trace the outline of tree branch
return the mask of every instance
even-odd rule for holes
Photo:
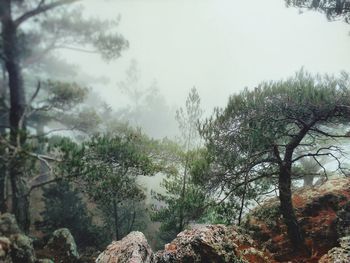
[[[317,128],[311,128],[310,130],[318,133],[331,138],[350,138],[350,135],[349,134],[339,135],[334,134],[330,134]]]
[[[328,147],[323,147],[318,149],[315,153],[309,153],[301,155],[292,160],[292,164],[293,163],[303,158],[308,157],[328,156],[332,155],[331,154],[330,152],[323,153],[319,153],[324,150],[334,151],[337,151],[341,153],[342,151],[339,147],[332,145]]]
[[[82,0],[58,0],[49,4],[44,5],[43,2],[45,1],[40,1],[40,2],[36,8],[25,13],[19,17],[14,21],[16,27],[17,27],[22,23],[31,18],[35,16],[48,11],[55,8],[66,4],[69,4],[80,1]]]
[[[48,184],[54,183],[59,181],[63,179],[61,178],[55,178],[51,180],[50,180],[40,183],[37,184],[30,187],[30,188],[26,195],[29,196],[30,196],[31,193],[34,189],[39,188]]]

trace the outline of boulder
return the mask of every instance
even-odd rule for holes
[[[50,259],[40,259],[36,262],[39,263],[56,263]]]
[[[10,248],[11,244],[10,240],[6,237],[0,237],[0,262],[12,262],[10,255]]]
[[[78,262],[79,258],[79,254],[78,253],[76,244],[74,239],[70,232],[67,228],[63,228],[55,231],[53,233],[47,244],[44,249],[44,251],[40,253],[46,256],[51,259],[56,263],[73,263]]]
[[[337,247],[333,248],[319,260],[319,263],[349,263],[350,261],[350,236],[346,236],[348,237],[344,237],[339,240],[340,246],[341,247]]]
[[[106,249],[106,250],[101,253],[96,260],[96,263],[152,263],[153,254],[152,250],[149,245],[143,233],[136,231],[130,233],[120,241],[115,241],[110,244]]]
[[[251,262],[262,263],[274,262],[268,253],[257,248],[257,247],[253,240],[247,236],[240,233],[236,227],[227,227],[223,225],[208,225],[206,226],[199,226],[193,229],[183,231],[169,244],[166,245],[164,250],[156,253],[154,257],[154,263],[179,263],[210,262],[215,263],[236,262],[247,263]]]
[[[36,260],[34,248],[32,239],[25,235],[21,234],[14,234],[16,235],[11,235],[10,242],[11,240],[10,248],[11,252],[11,257],[13,262],[30,263],[34,263]]]

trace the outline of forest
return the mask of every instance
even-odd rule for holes
[[[1,65],[0,88],[0,262],[55,262],[165,262],[350,262],[350,182],[349,178],[350,98],[350,73],[349,54],[335,51],[349,40],[350,2],[346,0],[268,0],[268,4],[291,17],[289,23],[300,30],[308,19],[316,24],[310,30],[326,28],[343,35],[335,40],[325,33],[314,34],[310,50],[299,50],[308,40],[299,41],[288,29],[269,29],[289,45],[274,57],[254,58],[254,54],[268,52],[263,43],[248,44],[239,38],[254,31],[256,26],[239,25],[234,40],[225,40],[239,43],[231,53],[219,44],[211,49],[218,37],[212,36],[204,30],[222,31],[220,24],[196,14],[192,6],[211,15],[217,8],[226,19],[233,16],[227,6],[241,6],[238,0],[232,5],[226,1],[193,2],[191,8],[185,9],[186,2],[163,1],[35,0],[0,0],[0,59]],[[123,23],[123,9],[128,23],[129,14],[137,25],[153,20],[168,33],[155,31],[158,37],[151,42],[152,34],[130,27],[131,37]],[[230,74],[228,60],[238,59],[240,51],[253,54],[237,73]],[[165,16],[181,10],[194,20],[173,21]],[[177,39],[177,33],[184,37],[174,44],[188,49],[172,50],[167,44]],[[158,17],[141,13],[156,12],[158,6],[166,11]],[[200,46],[190,44],[202,30],[206,38],[198,37]],[[261,0],[243,4],[260,9]],[[162,77],[152,79],[151,68]],[[206,23],[192,28],[195,19]],[[159,53],[157,57],[149,47],[150,42]],[[138,47],[142,57],[133,57]],[[196,31],[184,32],[186,25]],[[148,51],[153,62],[146,61]],[[270,70],[269,58],[275,65]],[[310,58],[301,59],[311,52]],[[166,27],[170,22],[173,28]]]

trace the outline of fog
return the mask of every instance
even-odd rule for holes
[[[110,82],[92,86],[101,97],[115,109],[126,103],[116,84],[125,78],[125,72],[134,58],[138,62],[141,86],[147,87],[155,81],[167,104],[173,108],[183,105],[190,88],[195,86],[199,92],[206,114],[210,114],[215,106],[224,106],[229,95],[246,87],[253,87],[263,80],[275,80],[290,76],[302,67],[314,73],[333,73],[350,69],[349,50],[350,37],[348,25],[340,21],[330,22],[321,14],[309,11],[302,14],[295,8],[286,8],[283,0],[255,0],[249,1],[227,0],[203,0],[199,1],[169,0],[116,0],[112,1],[87,0],[82,3],[88,16],[115,19],[120,16],[119,32],[130,42],[130,48],[122,53],[120,58],[109,63],[101,59],[98,55],[64,50],[60,52],[66,60],[78,65],[84,73],[98,78],[103,77]]]

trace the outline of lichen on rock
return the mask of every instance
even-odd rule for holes
[[[53,259],[55,263],[73,263],[78,262],[79,256],[76,244],[74,239],[70,232],[67,228],[62,228],[53,232],[51,237],[45,247],[46,253],[51,258]]]
[[[337,247],[333,248],[319,260],[319,263],[349,263],[350,261],[350,236],[346,236],[348,237],[344,237],[339,240],[340,246],[341,247]]]
[[[11,253],[11,257],[13,262],[30,263],[34,263],[36,260],[34,248],[32,239],[25,235],[21,234],[14,234],[16,235],[11,235],[11,247],[10,245]]]
[[[110,244],[106,249],[106,250],[101,253],[96,260],[96,263],[152,263],[153,258],[153,254],[152,250],[147,241],[143,233],[136,231],[130,233],[120,241],[115,241]]]
[[[221,263],[230,262],[237,263],[254,262],[261,263],[274,262],[266,251],[262,251],[256,248],[256,245],[252,239],[247,236],[240,233],[236,227],[227,227],[223,225],[207,225],[183,231],[169,244],[166,245],[164,250],[156,253],[154,257],[154,262],[159,263],[175,263],[210,262],[223,262]]]

